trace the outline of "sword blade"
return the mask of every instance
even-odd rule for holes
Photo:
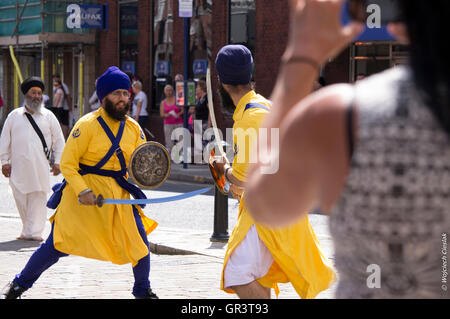
[[[212,189],[212,187],[208,187],[202,189],[187,193],[174,196],[166,197],[162,198],[144,199],[131,199],[127,200],[121,199],[103,199],[103,204],[108,204],[125,205],[134,204],[138,205],[143,204],[153,204],[171,202],[185,199],[200,195],[205,193]]]

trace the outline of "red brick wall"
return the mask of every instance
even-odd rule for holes
[[[173,33],[172,37],[173,43],[172,68],[172,77],[179,73],[184,75],[184,23],[183,18],[179,18],[178,13],[179,7],[178,0],[172,0],[173,24]]]
[[[324,75],[327,85],[339,83],[349,83],[350,63],[350,47],[345,50],[338,56],[331,61],[332,62],[327,64],[324,71]]]
[[[288,0],[279,0],[275,1],[269,0],[258,0],[256,3],[256,40],[254,56],[255,62],[255,78],[257,92],[269,99],[274,86],[278,72],[280,59],[285,49],[288,37],[289,23],[289,13]]]
[[[279,70],[280,60],[287,44],[289,28],[289,11],[288,0],[280,0],[276,1],[264,0],[256,1],[256,30],[255,65],[255,72],[256,90],[265,97],[269,98],[274,87],[277,75]],[[349,78],[349,57],[350,49],[348,48],[324,67],[324,76],[327,84],[333,84],[337,83],[348,82]]]
[[[211,75],[214,99],[214,108],[216,116],[217,124],[223,133],[225,139],[226,128],[232,128],[232,120],[224,117],[219,97],[217,96],[218,80],[217,72],[216,72],[214,64],[217,54],[223,46],[227,45],[229,36],[228,28],[229,14],[228,1],[213,1],[212,26],[212,40]]]
[[[152,30],[153,18],[152,5],[152,1],[146,0],[140,0],[138,3],[138,32],[139,36],[138,49],[139,53],[138,57],[136,73],[142,80],[143,84],[143,89],[147,94],[151,91],[152,69],[152,59],[153,61],[152,52],[152,39],[153,35]]]
[[[119,62],[119,21],[118,17],[119,11],[119,6],[118,1],[114,0],[103,0],[102,3],[107,3],[109,6],[109,27],[107,31],[103,30],[99,31],[98,38],[99,45],[98,48],[99,63],[98,65],[97,76],[99,76],[105,72],[107,68],[114,65],[118,66]]]

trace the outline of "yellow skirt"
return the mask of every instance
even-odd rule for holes
[[[260,238],[264,243],[272,255],[274,261],[268,272],[264,277],[256,280],[263,286],[274,289],[278,298],[279,292],[278,283],[285,283],[290,282],[301,298],[306,299],[314,298],[322,291],[328,289],[335,280],[336,276],[330,261],[325,256],[307,216],[295,224],[286,228],[278,229],[271,229],[255,223],[241,200],[239,208],[239,212],[237,224],[233,230],[229,240],[224,262],[221,281],[221,289],[228,293],[236,293],[231,289],[224,289],[224,271],[229,258],[234,250],[242,241],[252,226],[255,225],[257,231]]]
[[[103,207],[80,205],[77,196],[69,184],[63,191],[61,201],[55,213],[49,220],[54,223],[54,247],[63,253],[111,262],[118,265],[130,263],[135,266],[141,258],[145,257],[150,251],[140,236],[136,223],[131,205],[104,205]],[[114,179],[91,175],[87,175],[83,177],[91,187],[96,195],[101,194],[106,198],[130,198],[129,193],[121,188]],[[156,228],[158,224],[144,215],[140,207],[136,206],[145,229],[147,236]]]

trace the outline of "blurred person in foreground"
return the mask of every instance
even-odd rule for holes
[[[267,128],[280,128],[279,171],[273,175],[261,174],[261,166],[268,158],[260,158],[258,164],[252,166],[247,192],[247,203],[256,221],[275,227],[295,222],[307,212],[317,208],[330,215],[330,231],[334,240],[335,260],[339,281],[336,293],[336,298],[450,298],[442,282],[442,247],[450,228],[450,195],[449,191],[450,171],[450,63],[444,43],[439,40],[439,35],[450,29],[444,14],[450,12],[450,1],[436,0],[432,4],[421,1],[398,1],[402,22],[389,23],[388,28],[403,44],[410,44],[411,57],[409,66],[395,68],[360,81],[355,85],[334,85],[308,96],[321,65],[348,45],[365,27],[357,21],[343,27],[340,22],[340,14],[344,1],[291,0],[292,11],[290,36],[272,98],[273,109],[263,126]]]

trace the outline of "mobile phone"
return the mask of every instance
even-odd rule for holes
[[[402,12],[400,6],[400,0],[349,0],[349,14],[352,20],[361,22],[366,23],[368,19],[372,16],[375,18],[379,18],[381,25],[386,25],[392,22],[400,22],[404,21]]]

